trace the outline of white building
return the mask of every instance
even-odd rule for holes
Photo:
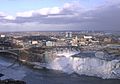
[[[38,44],[38,41],[32,41],[32,44]]]
[[[93,37],[91,36],[84,36],[84,39],[91,39]]]
[[[50,41],[47,41],[46,44],[46,46],[54,46],[54,42]]]
[[[6,35],[1,35],[0,37],[4,38],[5,36]]]

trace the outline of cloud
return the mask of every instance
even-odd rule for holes
[[[0,17],[5,16],[7,15],[3,12],[0,12]]]
[[[33,12],[34,11],[28,11],[26,12],[20,12],[15,15],[18,17],[31,17]]]
[[[67,3],[62,7],[43,8],[36,10],[34,10],[22,12],[17,13],[15,17],[8,15],[7,15],[0,13],[0,23],[1,21],[0,27],[4,27],[7,28],[9,27],[13,29],[18,30],[16,29],[17,27],[19,31],[22,30],[58,30],[120,30],[120,23],[119,25],[120,19],[120,0],[115,0],[113,4],[112,1],[113,0],[106,0],[105,4],[99,5],[93,9],[88,9],[90,10],[84,9],[84,7],[79,4],[81,3]],[[108,2],[109,1],[108,5],[106,2]]]
[[[37,15],[42,15],[55,14],[59,14],[61,10],[60,9],[59,7],[55,7],[51,8],[43,8],[36,10],[29,11],[23,12],[16,13],[18,14],[15,16],[20,17],[31,17]]]
[[[105,0],[105,3],[113,5],[114,4],[120,4],[120,0]]]
[[[120,7],[119,9],[120,4],[115,5],[117,4],[112,4],[114,5],[110,5],[106,7],[106,6],[95,10],[93,11],[88,11],[90,12],[86,13],[86,16],[90,16],[95,18],[93,18],[89,21],[94,22],[94,26],[93,23],[91,26],[90,24],[90,28],[92,25],[92,27],[96,27],[96,29],[100,29],[101,30],[102,29],[103,30],[107,29],[105,30],[120,30],[120,23],[119,25],[120,19]]]
[[[4,17],[4,19],[11,20],[15,20],[16,18],[10,15],[8,15]]]
[[[25,12],[21,12],[17,13],[16,17],[17,18],[13,21],[10,22],[19,23],[32,22],[36,22],[44,24],[60,24],[71,23],[71,19],[73,23],[74,21],[75,23],[74,17],[75,19],[77,15],[78,16],[80,12],[83,12],[82,7],[81,9],[80,4],[79,6],[77,2],[77,4],[75,3],[68,3],[64,4],[64,6],[60,8],[60,7],[44,8],[36,10],[27,11]]]

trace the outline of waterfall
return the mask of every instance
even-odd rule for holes
[[[66,54],[61,54],[61,57],[59,53],[59,57],[57,57],[47,65],[47,68],[50,69],[59,70],[69,74],[76,73],[80,75],[96,76],[98,77],[107,78],[119,78],[120,76],[120,64],[119,60],[116,59],[112,60],[105,60],[92,56],[94,57],[73,57],[68,55],[68,52],[67,54],[65,53]],[[71,52],[70,55],[72,55]],[[68,56],[65,56],[66,55]]]

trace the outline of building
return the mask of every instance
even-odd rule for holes
[[[84,39],[92,39],[92,36],[84,36]]]
[[[104,38],[104,42],[107,43],[111,43],[112,41],[112,39],[110,38]]]
[[[66,38],[72,38],[72,32],[66,32]]]
[[[72,39],[72,46],[77,46],[78,44],[78,37],[76,35],[76,37]]]
[[[34,44],[38,44],[38,41],[32,41],[33,46]]]
[[[46,44],[46,46],[54,46],[54,42],[50,41],[47,41]]]
[[[6,36],[4,35],[0,35],[1,38],[4,38]]]

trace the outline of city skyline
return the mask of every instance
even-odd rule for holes
[[[62,1],[54,0],[20,0],[22,1],[16,0],[3,0],[5,1],[0,1],[0,31],[47,31],[45,30],[50,31],[55,30],[53,31],[76,30],[117,30],[115,31],[120,30],[120,23],[119,25],[120,19],[120,0],[97,0],[60,0]]]

